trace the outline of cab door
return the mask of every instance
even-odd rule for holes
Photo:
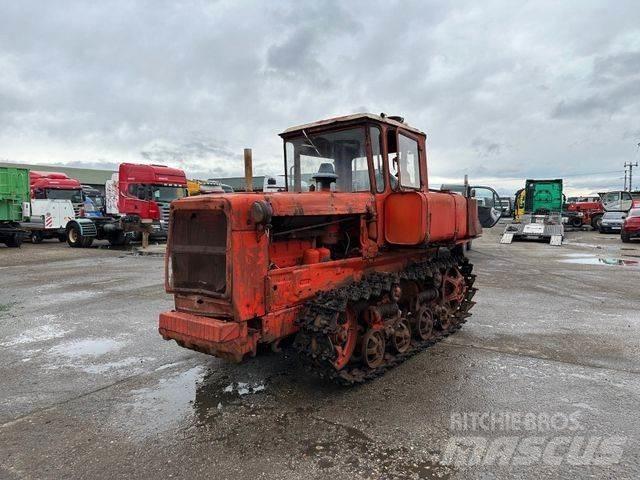
[[[427,241],[429,229],[429,215],[426,192],[426,155],[424,141],[424,137],[400,128],[388,128],[386,142],[389,173],[389,191],[384,200],[384,239],[386,243],[394,245],[420,245]]]
[[[624,191],[615,191],[613,192],[599,193],[604,211],[627,211],[631,209],[633,205],[633,198],[630,192]]]
[[[492,228],[500,219],[502,215],[502,209],[499,195],[493,188],[486,186],[471,186],[469,194],[470,198],[475,199],[477,203],[478,212],[478,216],[480,223],[483,228]]]

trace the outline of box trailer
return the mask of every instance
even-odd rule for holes
[[[9,247],[20,247],[21,243],[28,233],[26,230],[21,227],[20,222],[23,218],[22,210],[25,203],[28,205],[29,199],[29,170],[20,168],[0,167],[0,243],[4,243]]]

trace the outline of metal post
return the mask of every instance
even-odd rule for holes
[[[244,151],[245,180],[245,192],[253,192],[252,163],[252,150],[249,148],[245,148]]]
[[[624,175],[624,184],[623,191],[627,191],[627,171],[625,166]]]
[[[628,191],[633,191],[632,181],[633,169],[634,166],[637,167],[639,166],[638,162],[633,163],[629,162],[628,164],[626,161],[624,165],[625,169],[625,190],[626,188],[626,168],[629,167],[629,174]]]

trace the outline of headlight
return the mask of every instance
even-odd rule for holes
[[[267,202],[263,201],[257,201],[252,204],[250,214],[251,220],[258,225],[262,224],[263,225],[269,224],[271,220],[273,212],[271,206]]]

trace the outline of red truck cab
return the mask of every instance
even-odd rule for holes
[[[46,199],[70,200],[73,205],[74,211],[77,217],[83,201],[82,190],[82,186],[78,180],[70,178],[65,173],[36,171],[30,171],[29,175],[30,181],[30,197],[35,200]]]
[[[186,176],[183,170],[159,165],[152,165],[123,163],[119,165],[118,188],[119,192],[118,199],[118,209],[121,215],[133,215],[145,220],[160,221],[165,230],[169,217],[169,208],[171,201],[187,196],[187,185]]]

